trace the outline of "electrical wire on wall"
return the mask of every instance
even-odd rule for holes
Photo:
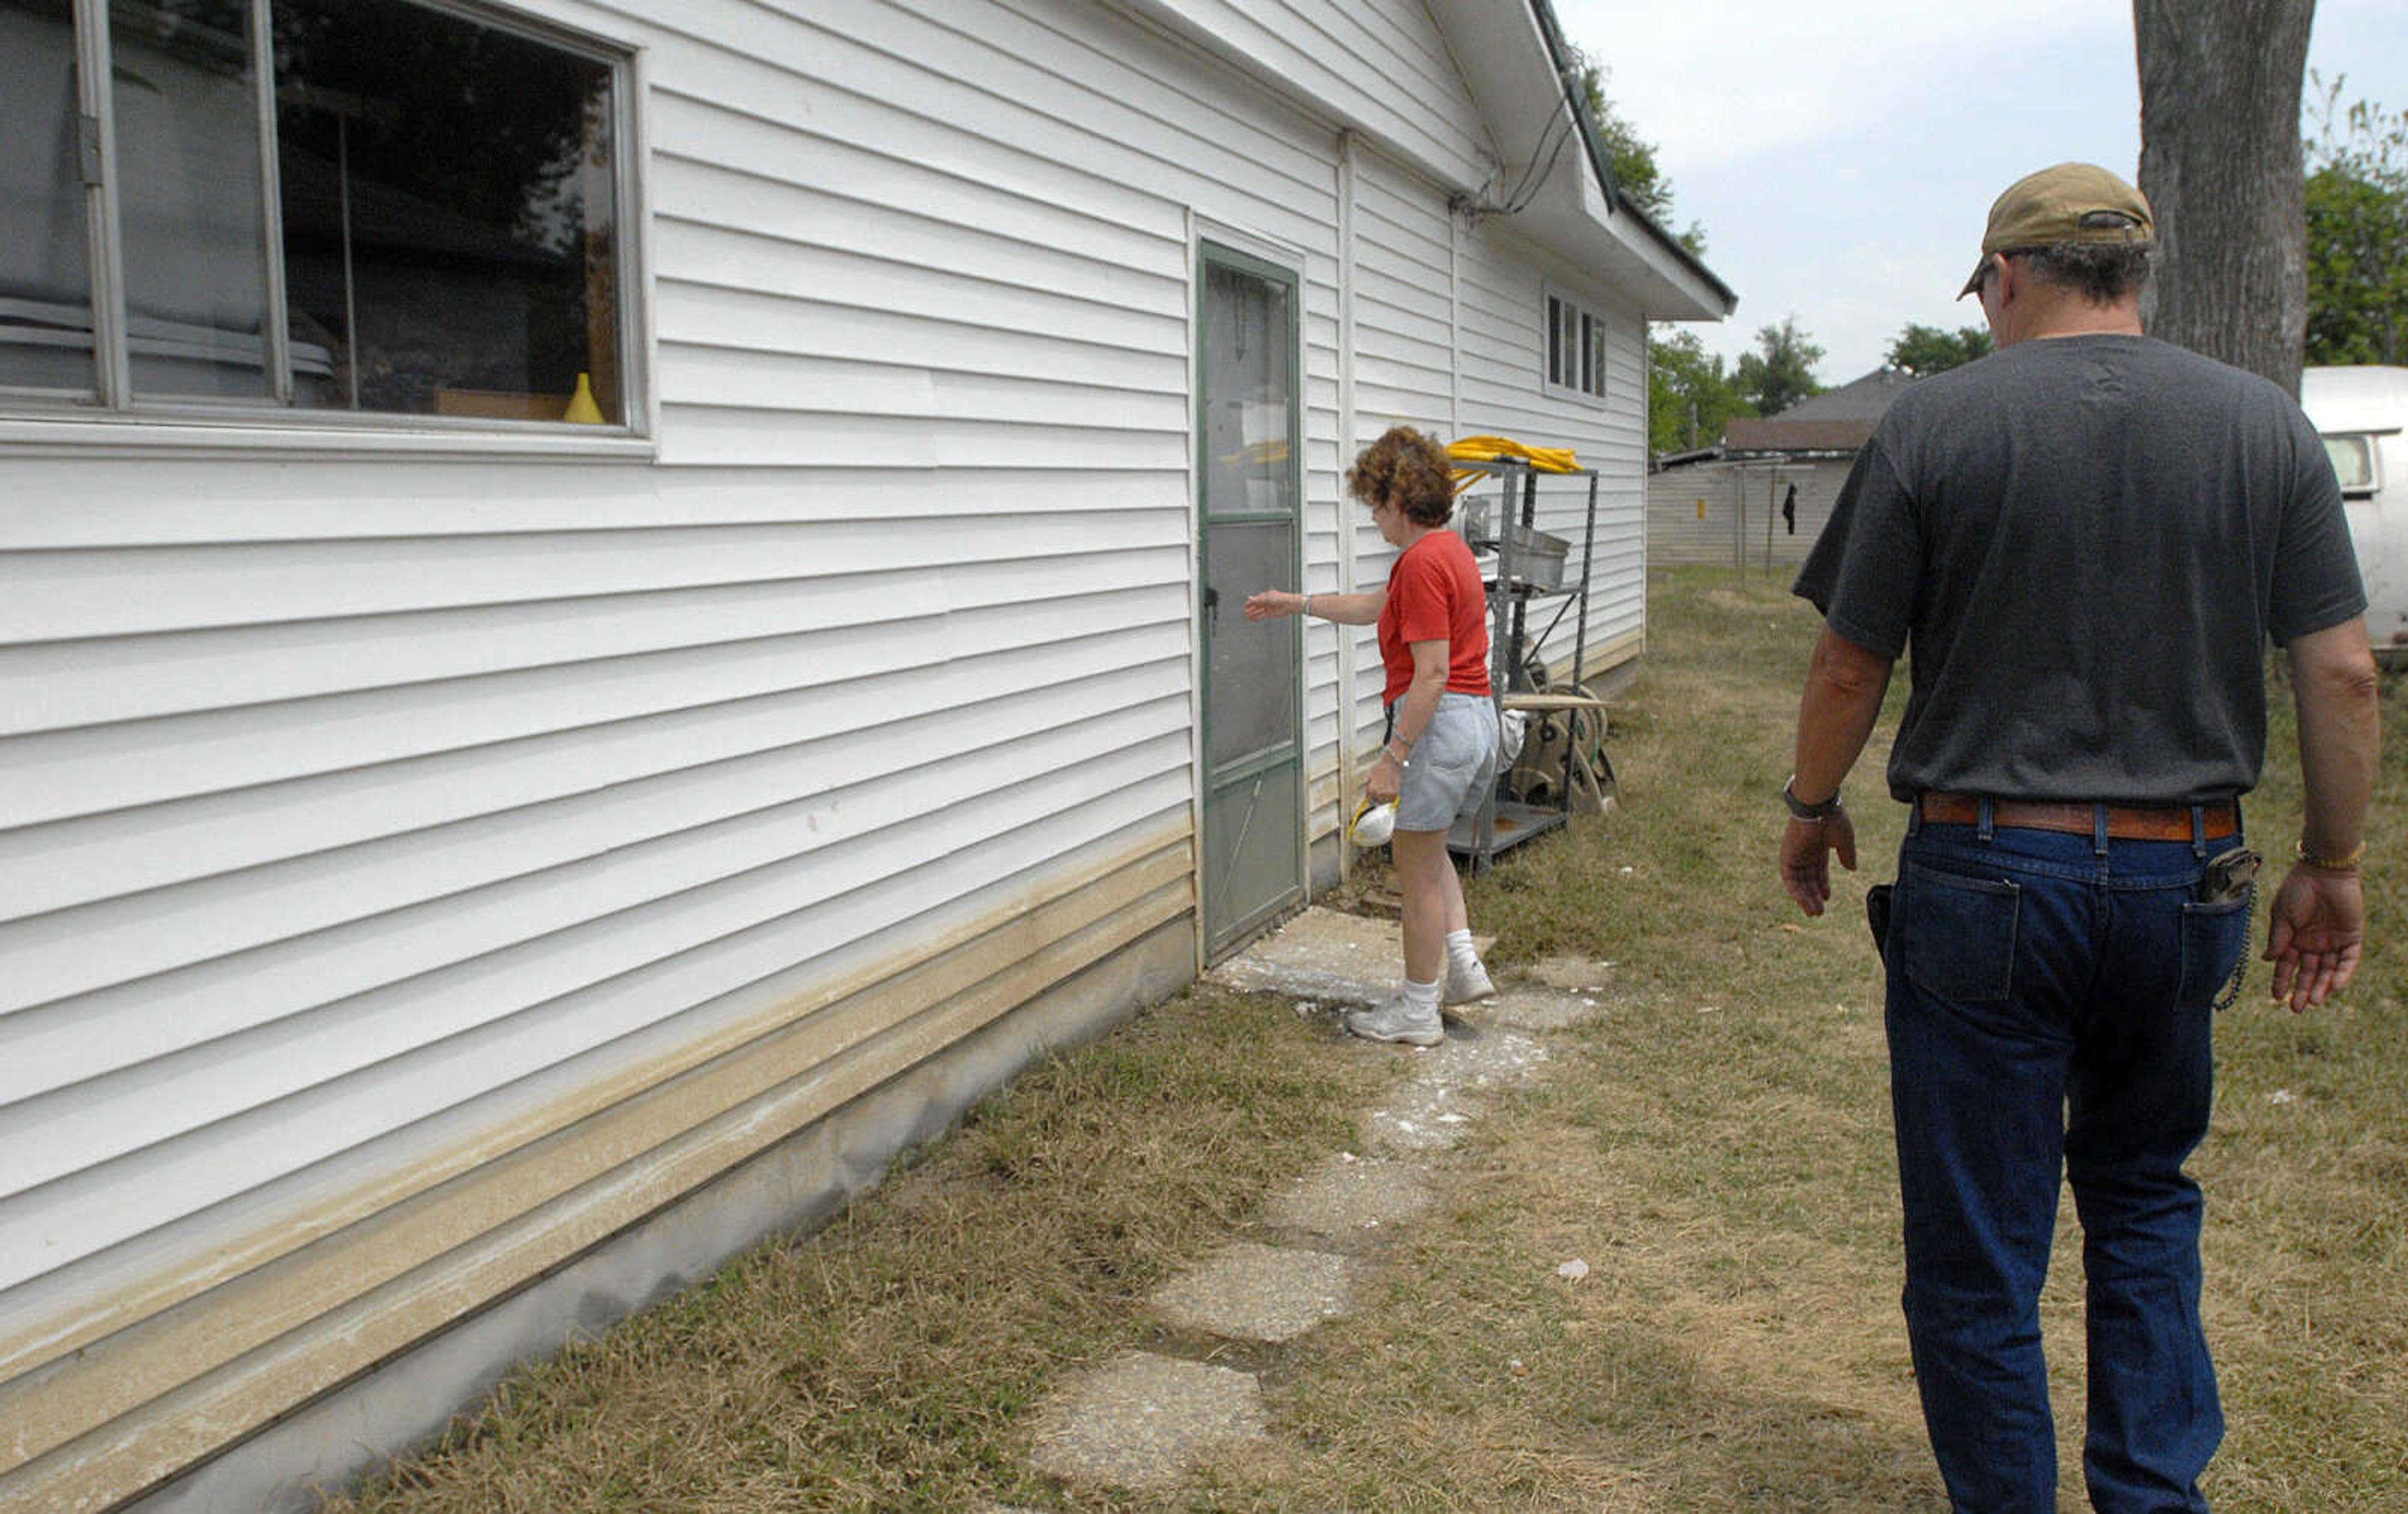
[[[1542,167],[1536,153],[1504,206],[1495,213],[1514,214],[1526,209],[1551,174],[1555,163],[1573,132],[1574,121],[1567,110],[1557,121],[1553,147],[1547,151]]]
[[[1458,194],[1451,202],[1451,208],[1473,223],[1489,216],[1516,214],[1528,207],[1545,182],[1575,128],[1575,120],[1568,109],[1554,119],[1515,184],[1500,203],[1487,203],[1481,197]]]

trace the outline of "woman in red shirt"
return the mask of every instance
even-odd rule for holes
[[[1304,595],[1268,589],[1248,598],[1244,613],[1252,621],[1301,613],[1345,625],[1376,624],[1385,674],[1389,737],[1364,786],[1370,800],[1398,804],[1391,849],[1403,898],[1403,984],[1389,1002],[1347,1015],[1348,1030],[1371,1039],[1431,1046],[1442,1039],[1440,1005],[1487,998],[1496,991],[1473,946],[1460,882],[1447,849],[1447,832],[1456,818],[1475,813],[1497,777],[1498,728],[1488,671],[1488,610],[1480,572],[1469,546],[1448,526],[1454,502],[1451,463],[1434,439],[1398,425],[1364,450],[1346,477],[1350,493],[1369,506],[1383,539],[1400,550],[1384,588],[1350,595]]]

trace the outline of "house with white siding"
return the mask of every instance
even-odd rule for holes
[[[1725,316],[1731,292],[1619,197],[1545,0],[8,0],[0,15],[0,1508],[280,1508],[437,1429],[507,1367],[709,1272],[771,1229],[810,1221],[1035,1056],[1163,997],[1335,878],[1356,766],[1380,742],[1379,662],[1369,630],[1241,619],[1246,590],[1377,584],[1389,555],[1340,482],[1354,449],[1394,423],[1572,448],[1601,474],[1584,675],[1644,644],[1645,322]],[[1586,489],[1549,489],[1541,526],[1577,523]]]

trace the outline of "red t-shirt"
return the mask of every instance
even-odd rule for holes
[[[1387,678],[1383,702],[1394,702],[1410,688],[1413,677],[1412,642],[1443,640],[1449,643],[1448,691],[1484,696],[1490,694],[1488,615],[1483,583],[1474,555],[1458,534],[1444,528],[1430,531],[1406,548],[1391,570],[1385,603],[1378,622],[1378,640]]]

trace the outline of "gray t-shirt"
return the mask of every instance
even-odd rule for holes
[[[1914,385],[1898,397],[1861,453],[1795,586],[1840,636],[1886,659],[1911,649],[1912,691],[1887,772],[1896,799],[1933,790],[2034,800],[2172,804],[2235,796],[2257,785],[2267,734],[2262,649],[2360,615],[2366,605],[2333,469],[2315,430],[2291,398],[2264,380],[2146,337],[2092,335],[2028,340]]]

